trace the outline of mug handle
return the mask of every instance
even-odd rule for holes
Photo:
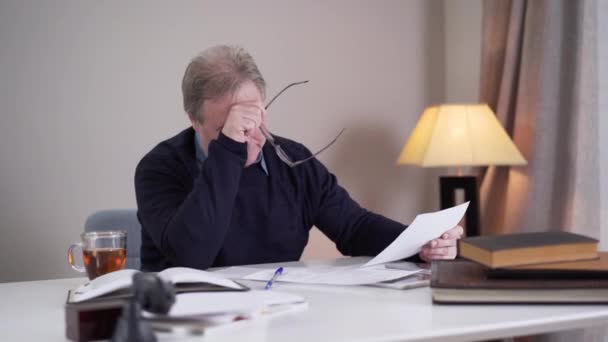
[[[80,243],[75,243],[71,245],[70,246],[67,254],[68,262],[73,269],[79,272],[85,272],[86,270],[83,266],[79,265],[76,264],[74,260],[74,254],[73,252],[75,248],[80,248],[82,252],[83,246],[83,244],[79,242]]]

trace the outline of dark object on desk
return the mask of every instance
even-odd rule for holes
[[[66,304],[65,309],[65,314],[66,336],[69,340],[76,341],[89,341],[94,340],[109,339],[115,329],[118,318],[124,305],[128,300],[126,297],[106,300],[95,300],[79,303]],[[68,292],[68,298],[72,294]]]
[[[474,262],[463,260],[445,261],[433,261],[431,283],[433,302],[438,303],[450,303],[454,304],[475,303],[531,304],[536,303],[587,303],[591,304],[608,303],[608,279],[554,279],[546,280],[532,279],[494,279],[488,277],[488,268]]]
[[[105,295],[81,302],[72,302],[73,290],[68,292],[65,308],[66,335],[69,340],[78,341],[87,341],[107,339],[111,338],[115,330],[120,316],[124,306],[128,303],[132,295],[132,289],[123,289]],[[249,289],[240,283],[242,289],[238,290],[207,283],[181,283],[174,286],[176,293],[203,292],[222,291],[245,291]]]
[[[464,258],[472,260],[492,268],[537,264],[542,263],[571,261],[597,258],[597,249],[598,241],[589,237],[567,232],[538,232],[536,233],[525,233],[502,235],[472,237],[459,240],[459,255]]]
[[[509,278],[513,279],[517,278],[538,279],[608,279],[608,252],[598,252],[599,258],[591,260],[573,261],[565,262],[547,263],[523,266],[504,268],[488,269],[488,277],[493,278]]]
[[[112,338],[110,342],[155,342],[157,340],[149,323],[143,320],[141,314],[142,310],[159,314],[164,314],[168,313],[171,307],[175,302],[175,290],[172,284],[164,281],[154,274],[138,273],[133,274],[133,295],[127,304],[124,305],[121,317],[118,322]]]
[[[477,183],[477,178],[474,176],[440,176],[440,191],[441,209],[446,209],[456,205],[455,192],[459,189],[464,190],[464,200],[470,202],[465,216],[465,236],[469,237],[480,235],[479,212],[479,193]]]

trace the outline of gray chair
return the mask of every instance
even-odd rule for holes
[[[111,209],[98,211],[90,215],[85,222],[85,231],[126,230],[127,232],[127,261],[126,268],[133,269],[140,269],[141,227],[137,217],[137,213],[136,209]]]

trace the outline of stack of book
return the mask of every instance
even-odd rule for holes
[[[465,238],[458,242],[460,259],[433,262],[431,283],[433,302],[439,303],[608,303],[608,253],[597,251],[598,241],[589,237],[566,232],[542,232]]]

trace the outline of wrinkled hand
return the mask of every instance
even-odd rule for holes
[[[419,255],[421,259],[428,263],[429,263],[433,260],[446,259],[454,259],[457,254],[457,241],[463,234],[463,229],[460,225],[455,227],[443,233],[441,237],[430,241],[422,247],[422,249]]]
[[[225,123],[222,129],[222,133],[228,137],[234,140],[242,143],[247,142],[249,138],[262,123],[265,116],[265,109],[258,104],[253,102],[241,102],[235,104],[231,107]]]

